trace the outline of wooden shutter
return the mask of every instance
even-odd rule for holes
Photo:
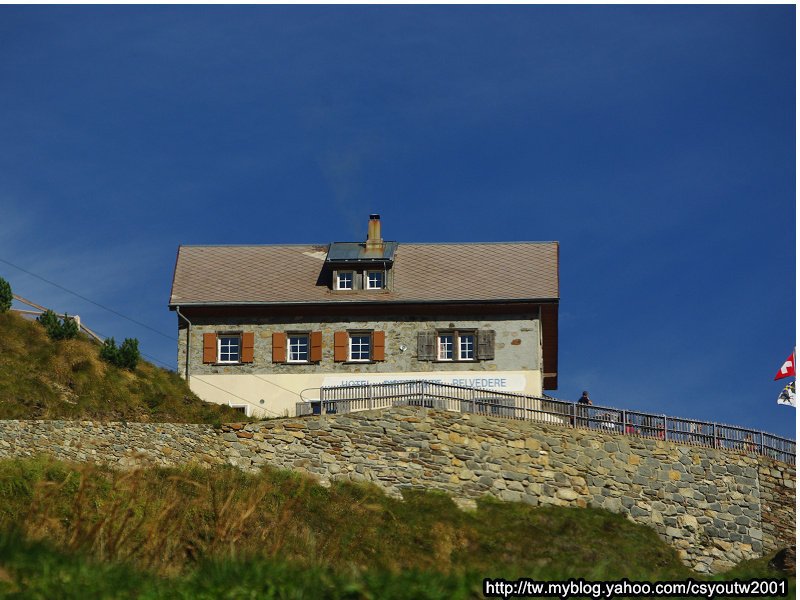
[[[250,363],[254,362],[254,332],[244,332],[242,336],[241,363]]]
[[[495,358],[495,330],[477,330],[477,360],[490,360]]]
[[[203,363],[206,364],[215,363],[217,359],[217,335],[213,333],[203,333]]]
[[[381,331],[373,331],[372,338],[373,347],[372,348],[372,361],[385,361],[385,332]]]
[[[286,333],[280,332],[274,332],[272,336],[272,361],[276,363],[285,363],[287,354],[286,352],[287,342],[287,337]]]
[[[310,353],[309,357],[311,362],[320,362],[322,359],[322,332],[318,331],[310,332]]]
[[[349,337],[347,332],[338,332],[334,332],[334,362],[346,362],[348,355],[348,345]]]
[[[437,335],[435,331],[420,331],[418,334],[418,349],[417,347],[418,360],[431,361],[435,360],[436,356],[436,339]]]

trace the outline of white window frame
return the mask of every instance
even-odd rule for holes
[[[304,364],[310,362],[310,335],[307,333],[288,333],[287,336],[286,352],[287,362],[297,364]],[[299,340],[305,339],[305,358],[293,358],[292,339]]]
[[[443,330],[437,332],[437,360],[444,362],[476,362],[476,353],[477,335],[474,330]],[[467,337],[471,338],[470,356],[466,356],[462,343]],[[448,344],[449,348],[450,357],[446,357]],[[444,338],[450,338],[449,343],[444,343]]]
[[[444,361],[454,361],[454,351],[456,343],[456,335],[452,332],[439,332],[437,335],[437,360]],[[449,345],[449,357],[445,356]],[[449,340],[445,342],[445,338],[449,338]]]
[[[473,331],[465,331],[458,334],[458,349],[459,361],[475,361],[476,359],[477,334]],[[466,338],[471,338],[470,351],[471,356],[465,356],[464,342]]]
[[[242,355],[242,338],[241,334],[218,334],[217,339],[217,363],[222,364],[240,364]],[[223,359],[223,340],[236,340],[236,360],[227,359]],[[230,350],[224,354],[230,355]]]
[[[336,278],[336,289],[338,290],[351,291],[355,289],[356,272],[352,271],[338,271]],[[350,287],[342,287],[342,277],[349,275],[350,279]]]
[[[371,362],[372,358],[373,342],[371,332],[348,332],[348,362]],[[366,338],[367,356],[366,358],[354,358],[354,338]],[[359,343],[357,347],[363,348],[364,343]],[[359,353],[363,354],[363,349]]]
[[[384,271],[376,270],[369,270],[365,272],[365,288],[370,290],[385,289],[385,284],[386,277]],[[372,285],[370,278],[374,275],[378,276],[380,279],[380,285],[376,286]]]

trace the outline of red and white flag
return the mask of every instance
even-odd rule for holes
[[[795,376],[795,363],[794,352],[784,363],[779,370],[776,375],[774,379],[775,380],[781,379],[787,377]]]

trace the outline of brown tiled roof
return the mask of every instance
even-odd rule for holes
[[[429,244],[400,243],[396,251],[393,271],[394,282],[392,291],[366,291],[344,292],[331,291],[329,278],[323,272],[327,246],[301,245],[226,246],[180,246],[178,254],[169,306],[199,304],[323,303],[513,300],[551,300],[559,297],[558,262],[558,242],[520,242],[515,243]]]

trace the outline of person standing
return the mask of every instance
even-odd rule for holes
[[[579,399],[577,409],[578,417],[577,421],[579,426],[586,427],[590,427],[589,411],[587,407],[592,404],[592,402],[587,391],[583,391],[582,395]]]

